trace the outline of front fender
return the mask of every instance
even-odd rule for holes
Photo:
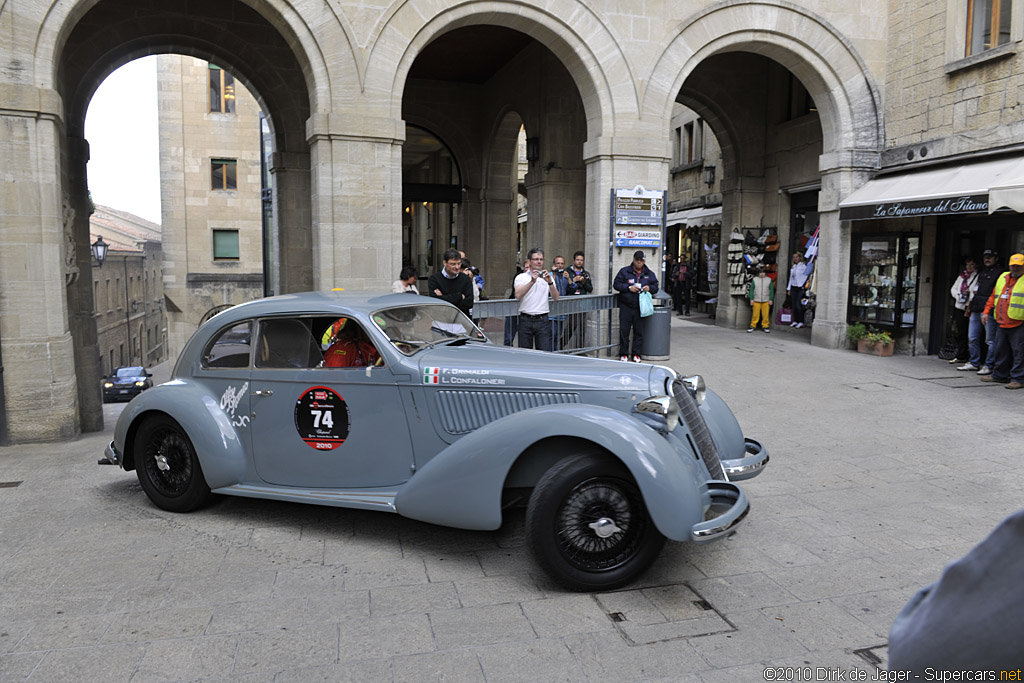
[[[247,461],[246,446],[238,430],[231,425],[229,417],[220,407],[219,403],[201,387],[185,380],[172,380],[144,392],[130,402],[121,413],[114,431],[114,446],[121,455],[122,468],[129,469],[134,466],[133,439],[136,430],[149,413],[160,412],[171,417],[185,430],[196,451],[208,486],[214,489],[243,482]],[[125,460],[132,465],[125,468]]]
[[[481,530],[496,530],[502,523],[501,504],[503,484],[516,459],[535,442],[552,437],[571,437],[588,441],[610,452],[622,461],[637,482],[651,516],[662,535],[675,540],[689,540],[692,525],[702,522],[705,508],[710,502],[706,479],[690,446],[672,435],[665,437],[630,415],[614,409],[593,405],[561,404],[534,408],[509,415],[471,433],[437,454],[400,491],[395,499],[396,512],[407,517],[445,526]]]

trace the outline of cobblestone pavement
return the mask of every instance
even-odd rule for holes
[[[598,595],[566,594],[537,572],[523,548],[523,515],[515,512],[497,533],[454,531],[384,514],[227,497],[201,512],[177,516],[150,505],[132,474],[96,465],[120,406],[107,406],[108,430],[69,443],[0,448],[0,482],[22,482],[0,489],[0,681],[353,681],[531,681],[758,681],[767,665],[873,670],[871,656],[884,660],[888,626],[905,601],[1021,504],[1020,448],[1009,432],[1020,420],[1023,392],[1006,391],[934,358],[876,357],[810,347],[804,330],[749,334],[673,318],[672,367],[701,374],[731,405],[748,435],[765,442],[773,458],[764,475],[745,484],[753,509],[738,535],[704,549],[671,542],[643,582],[621,591]]]

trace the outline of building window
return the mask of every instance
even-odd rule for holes
[[[792,120],[809,114],[813,112],[817,111],[810,93],[798,78],[790,72],[788,82],[787,120]]]
[[[211,177],[212,181],[211,186],[213,190],[236,190],[237,186],[236,171],[237,161],[230,159],[211,159]]]
[[[210,112],[221,113],[235,113],[235,90],[234,79],[231,74],[217,66],[209,63],[210,103]]]
[[[694,125],[692,122],[684,125],[685,153],[684,163],[688,163],[694,161]]]
[[[967,0],[967,26],[966,31],[967,39],[966,52],[965,56],[970,56],[1009,42],[1010,38],[1011,14],[1012,0]]]
[[[215,261],[222,260],[239,260],[239,234],[238,230],[223,230],[215,229],[213,232],[213,257]]]

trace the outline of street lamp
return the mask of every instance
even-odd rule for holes
[[[98,263],[98,267],[101,267],[106,257],[109,245],[104,242],[102,236],[99,236],[97,240],[91,245],[93,255]]]

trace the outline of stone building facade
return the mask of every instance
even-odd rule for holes
[[[428,225],[440,242],[455,240],[493,278],[511,273],[517,218],[516,145],[521,126],[532,144],[523,185],[529,200],[528,240],[552,253],[584,249],[599,292],[607,289],[611,270],[628,261],[628,254],[609,249],[612,192],[617,188],[667,189],[673,168],[671,122],[676,103],[692,108],[713,132],[721,148],[722,229],[774,224],[784,245],[793,243],[789,225],[797,195],[813,191],[821,239],[817,270],[817,308],[811,344],[841,347],[849,315],[852,241],[862,220],[842,220],[839,205],[925,140],[929,160],[1001,148],[1018,135],[1016,124],[997,125],[1016,111],[1021,3],[1014,3],[1005,38],[999,25],[988,46],[977,21],[968,32],[966,0],[837,3],[824,0],[725,0],[593,2],[589,0],[439,0],[433,3],[227,0],[205,6],[174,0],[43,0],[0,5],[0,28],[7,37],[0,47],[0,149],[6,162],[0,187],[0,319],[12,440],[58,439],[95,427],[95,406],[67,401],[78,385],[99,379],[76,357],[97,357],[90,290],[65,276],[72,268],[88,269],[83,115],[95,87],[117,66],[141,55],[174,51],[222,66],[254,93],[268,119],[272,139],[273,217],[269,279],[275,293],[337,286],[359,290],[386,290],[405,258],[402,214],[412,202],[443,210],[444,221]],[[406,182],[402,169],[423,166],[405,145],[413,128],[440,140],[454,167],[431,182]],[[719,297],[718,324],[745,325],[746,310],[727,297]],[[48,406],[53,419],[41,426],[27,415],[27,404]],[[806,90],[813,106],[793,117],[796,85]],[[41,386],[19,368],[48,367],[52,383]]]
[[[230,72],[206,60],[182,55],[160,55],[157,60],[158,122],[164,263],[164,292],[167,300],[168,338],[172,358],[201,323],[220,309],[264,296],[261,156],[262,122],[260,104]]]

